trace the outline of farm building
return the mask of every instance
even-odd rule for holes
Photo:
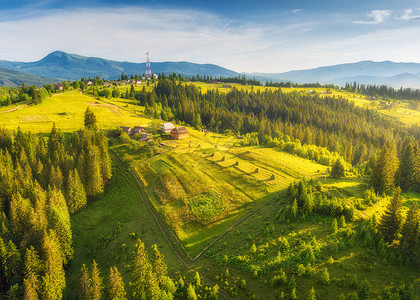
[[[136,126],[132,128],[131,132],[132,134],[136,134],[137,132],[137,134],[146,133],[147,131],[144,127],[140,126]]]
[[[63,85],[61,84],[54,84],[54,90],[58,91],[62,91],[63,89]]]
[[[184,127],[176,127],[171,130],[171,138],[174,139],[179,139],[188,137],[189,133],[187,129]]]
[[[130,127],[126,127],[120,126],[120,127],[123,131],[124,132],[128,134],[128,135],[132,134],[131,129]]]
[[[169,123],[163,123],[160,128],[161,132],[166,134],[167,133],[171,133],[171,129],[172,131],[175,127],[172,123],[168,122]]]

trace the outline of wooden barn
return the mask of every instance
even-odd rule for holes
[[[178,139],[185,138],[189,136],[189,134],[188,130],[184,127],[177,127],[171,130],[171,138],[174,139]]]

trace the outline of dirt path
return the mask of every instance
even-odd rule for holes
[[[29,104],[25,105],[21,105],[11,109],[5,111],[1,111],[0,113],[7,113],[22,109],[32,106],[34,104]]]

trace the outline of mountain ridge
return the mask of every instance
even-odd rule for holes
[[[420,63],[408,62],[393,62],[388,60],[379,62],[366,60],[354,63],[347,63],[299,70],[295,70],[279,73],[263,73],[259,72],[247,73],[241,73],[213,64],[201,64],[185,61],[173,62],[169,61],[159,62],[152,62],[152,72],[156,74],[163,73],[167,74],[176,73],[184,76],[207,75],[215,77],[235,77],[239,75],[245,75],[250,78],[254,77],[262,82],[269,81],[278,81],[298,83],[314,83],[343,85],[354,82],[366,84],[387,85],[398,88],[402,86],[405,87],[420,88]],[[145,71],[146,63],[136,63],[125,61],[108,60],[98,57],[89,57],[76,54],[71,54],[57,50],[34,62],[23,62],[0,60],[0,68],[29,73],[50,78],[56,78],[60,80],[78,80],[83,77],[94,77],[98,76],[107,80],[119,78],[122,72],[127,75],[135,74],[142,75]]]

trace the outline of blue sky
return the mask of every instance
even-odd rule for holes
[[[152,61],[188,61],[200,63],[214,63],[239,72],[278,72],[365,60],[381,61],[386,60],[409,62],[420,62],[420,2],[411,0],[383,1],[340,0],[314,1],[301,0],[295,1],[215,1],[135,0],[130,1],[88,0],[61,1],[51,0],[30,1],[24,0],[0,1],[0,60],[35,61],[56,50],[88,56],[94,56],[123,61],[145,62],[145,52],[150,51]]]

